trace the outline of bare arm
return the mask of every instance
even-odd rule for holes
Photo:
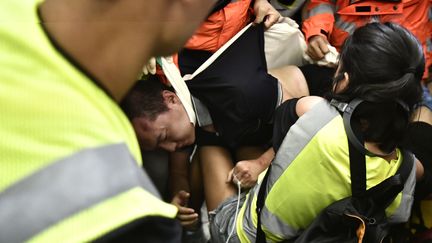
[[[190,154],[188,150],[181,150],[183,151],[178,151],[170,153],[169,158],[169,188],[171,196],[175,196],[178,192],[182,191],[190,192],[190,188],[188,179],[189,177],[189,158]]]
[[[232,181],[235,183],[240,180],[242,188],[249,188],[255,185],[257,181],[259,174],[265,170],[270,164],[274,157],[275,153],[272,147],[267,150],[259,157],[256,159],[239,161],[233,169],[228,173],[227,182]]]

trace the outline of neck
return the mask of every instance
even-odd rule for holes
[[[158,16],[155,9],[148,10],[144,4],[140,5],[139,1],[124,0],[120,1],[82,0],[47,0],[39,7],[45,28],[51,36],[60,46],[66,52],[105,87],[116,100],[119,102],[136,80],[147,60],[154,55],[152,51],[156,44],[159,31],[156,25]],[[158,7],[160,1],[154,1],[153,7]],[[151,36],[145,33],[154,33]]]
[[[365,145],[366,149],[375,154],[380,155],[379,157],[380,157],[390,162],[392,160],[398,159],[397,158],[397,156],[396,149],[395,149],[389,153],[387,152],[382,151],[376,143],[365,142]]]

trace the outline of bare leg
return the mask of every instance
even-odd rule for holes
[[[203,180],[202,176],[200,163],[198,154],[196,152],[194,156],[193,155],[189,176],[190,174],[190,177],[189,182],[190,180],[191,197],[189,202],[189,206],[195,210],[195,212],[199,213],[201,209],[201,207],[204,201],[204,197],[203,192],[204,194]]]
[[[222,147],[216,146],[203,146],[199,148],[198,152],[200,159],[203,178],[204,184],[204,192],[208,211],[212,211],[221,203],[226,199],[236,194],[236,189],[233,183],[227,183],[227,178],[228,174],[233,167],[233,163],[230,154],[228,150]]]
[[[267,71],[273,76],[278,79],[282,87],[283,95],[283,101],[293,98],[296,98],[309,95],[309,90],[304,76],[300,69],[296,66],[286,66],[275,69]]]

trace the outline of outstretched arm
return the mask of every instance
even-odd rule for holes
[[[237,162],[236,166],[230,171],[227,178],[227,182],[231,181],[235,183],[240,180],[242,188],[248,188],[252,187],[256,184],[259,174],[267,168],[270,164],[273,159],[275,154],[273,148],[270,148],[264,152],[261,156],[256,159],[248,160],[244,160]]]

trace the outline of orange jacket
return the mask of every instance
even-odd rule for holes
[[[431,31],[429,26],[429,9],[431,4],[431,0],[402,0],[398,3],[386,1],[363,0],[309,0],[306,6],[307,16],[303,23],[302,27],[306,40],[315,35],[321,35],[326,37],[331,45],[335,46],[339,50],[347,37],[357,28],[373,21],[386,22],[395,22],[401,24],[412,32],[419,40],[423,46],[427,58],[426,63],[427,68],[431,63],[431,58],[427,50],[427,40],[431,38]],[[424,77],[427,77],[428,73],[426,69]]]
[[[217,50],[250,22],[252,13],[250,9],[251,0],[238,0],[230,3],[220,10],[209,16],[195,33],[188,41],[185,46],[185,48],[197,50],[204,50],[214,52]]]
[[[213,52],[217,51],[222,46],[230,39],[242,29],[251,21],[252,11],[250,7],[252,0],[236,0],[238,1],[233,1],[220,10],[217,11],[210,15],[201,25],[191,38],[187,42],[184,47],[185,48],[196,50],[203,50]],[[173,58],[174,63],[178,66],[178,55],[174,53]]]

